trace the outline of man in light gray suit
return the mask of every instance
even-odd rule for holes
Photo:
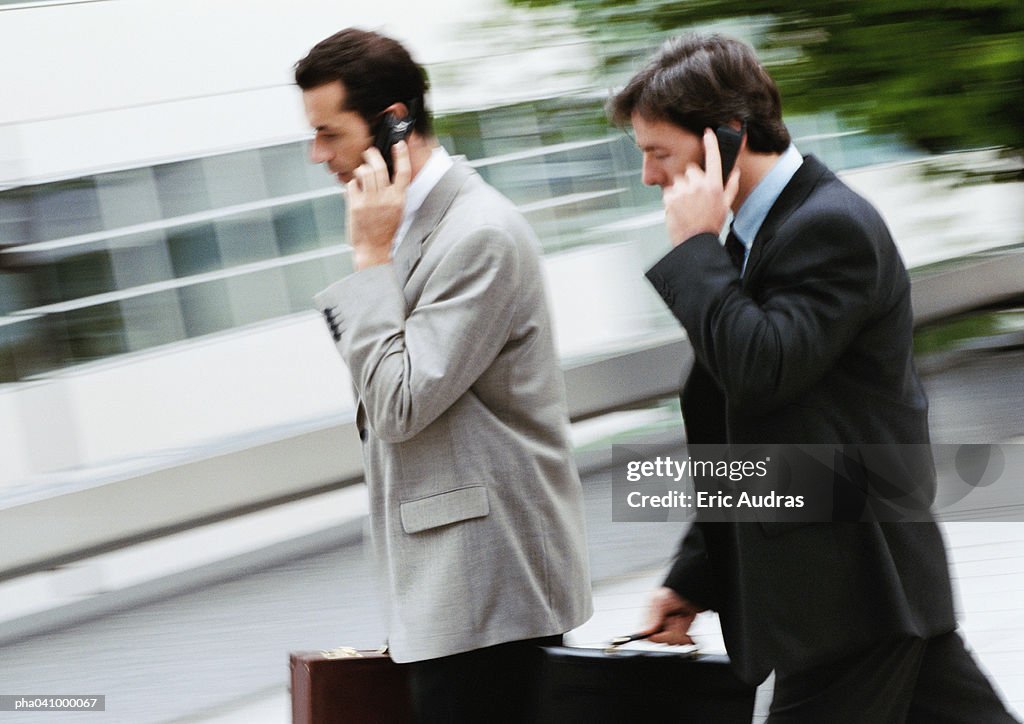
[[[398,42],[377,34],[349,28],[317,44],[295,68],[308,120],[316,132],[311,160],[325,164],[346,187],[348,232],[356,271],[315,296],[352,376],[358,399],[357,424],[362,440],[371,507],[372,537],[388,596],[389,642],[394,660],[410,664],[414,704],[421,721],[467,722],[526,721],[537,665],[536,644],[559,643],[562,634],[586,621],[592,610],[579,479],[571,456],[564,391],[545,300],[537,239],[511,203],[483,181],[462,159],[450,157],[433,137],[424,100],[427,76]],[[377,136],[393,161],[393,173],[373,141]],[[388,149],[387,137],[404,139]]]

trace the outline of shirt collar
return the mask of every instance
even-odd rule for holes
[[[756,186],[744,202],[736,214],[731,228],[749,252],[752,244],[772,207],[803,162],[803,158],[794,145],[790,144],[772,167]]]
[[[406,191],[404,214],[406,218],[414,216],[429,194],[448,170],[452,167],[454,162],[443,146],[437,145],[432,150],[430,157],[410,183]]]
[[[430,156],[424,165],[412,180],[406,190],[406,194],[403,217],[392,243],[392,255],[396,252],[412,224],[416,214],[430,193],[449,169],[454,165],[453,159],[440,144],[433,148]]]

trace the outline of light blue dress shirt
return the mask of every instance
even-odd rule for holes
[[[735,215],[731,229],[745,247],[745,253],[741,275],[745,270],[752,244],[772,207],[803,162],[803,158],[794,145],[790,144],[770,170],[752,191]]]

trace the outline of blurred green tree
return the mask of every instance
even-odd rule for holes
[[[753,0],[507,0],[515,6],[532,7],[572,6],[579,30],[591,41],[605,76],[618,83],[663,37],[692,28],[734,29],[753,42],[781,88],[787,112],[810,113],[828,110],[872,133],[895,134],[930,152],[999,146],[1019,151],[1024,147],[1024,0],[964,0],[957,2],[906,0],[795,0],[788,2]]]

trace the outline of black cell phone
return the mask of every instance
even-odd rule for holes
[[[715,133],[718,141],[721,158],[723,184],[727,183],[730,174],[735,164],[745,130],[745,124],[738,130],[726,125],[721,125],[716,128]]]
[[[390,179],[394,179],[394,164],[392,150],[394,145],[408,136],[414,128],[416,118],[411,113],[400,120],[390,113],[385,114],[379,124],[375,133],[374,146],[379,150],[385,161]]]

